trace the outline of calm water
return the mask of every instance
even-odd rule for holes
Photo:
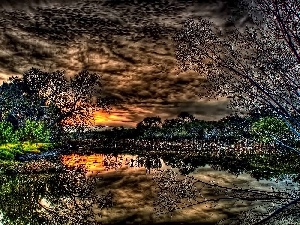
[[[98,154],[86,155],[79,155],[74,154],[62,156],[63,164],[71,168],[82,166],[86,169],[86,177],[98,177],[96,185],[96,194],[101,195],[111,194],[113,205],[102,209],[92,206],[94,212],[98,214],[96,220],[105,224],[156,224],[169,222],[178,223],[217,224],[251,224],[263,217],[262,213],[266,214],[269,210],[274,211],[279,204],[289,202],[284,200],[271,200],[274,191],[285,192],[279,195],[293,198],[298,194],[299,184],[293,182],[288,176],[283,176],[280,182],[274,178],[257,180],[249,173],[244,172],[236,175],[206,164],[198,160],[196,164],[193,160],[188,161],[181,157],[175,162],[167,157],[151,156]],[[50,202],[56,202],[42,195],[44,189],[33,183],[44,178],[43,184],[50,183],[45,189],[56,199],[62,198],[58,192],[51,192],[50,186],[60,182],[48,175],[23,175],[21,188],[31,180],[32,186],[28,185],[26,191],[33,196],[38,192],[39,197],[34,198],[29,196],[25,197],[17,196],[16,192],[8,191],[20,183],[16,181],[7,186],[7,192],[2,191],[0,207],[2,212],[8,212],[10,217],[16,218],[14,211],[23,214],[31,215],[30,212],[42,210],[40,205],[31,203],[36,200],[43,205],[58,210],[62,209]],[[297,224],[288,222],[289,217],[285,216],[286,222],[281,218],[273,220],[271,224]],[[23,224],[22,219],[14,224]],[[244,191],[236,188],[251,189]],[[7,178],[6,183],[10,180],[14,178]],[[66,219],[62,224],[68,224]],[[2,185],[5,186],[5,181]]]

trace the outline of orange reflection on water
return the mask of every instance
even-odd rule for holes
[[[60,158],[65,166],[72,168],[77,168],[81,166],[89,172],[99,172],[106,171],[123,167],[123,166],[127,166],[131,160],[131,157],[127,157],[122,155],[115,156],[102,154],[82,155],[74,154],[70,154],[72,155],[64,155]]]

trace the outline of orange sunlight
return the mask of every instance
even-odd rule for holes
[[[123,120],[123,118],[119,116],[115,115],[111,113],[112,114],[109,114],[103,111],[96,111],[94,114],[95,124],[98,125],[106,125],[102,123],[105,123],[118,122]]]
[[[122,123],[124,119],[123,117],[113,114],[114,113],[108,114],[107,112],[100,110],[101,111],[97,111],[92,114],[90,119],[85,121],[80,120],[80,117],[77,115],[70,118],[65,119],[63,122],[65,125],[70,125],[72,126],[79,123],[84,122],[84,124],[93,124],[97,126],[98,125],[109,125]]]
[[[61,157],[62,163],[66,166],[70,168],[77,168],[81,166],[85,169],[86,169],[87,173],[95,173],[108,171],[129,166],[130,162],[133,157],[128,155],[120,156],[113,156],[101,154],[84,155],[72,154],[70,155],[64,155]]]

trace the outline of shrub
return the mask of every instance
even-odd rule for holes
[[[36,142],[49,142],[50,132],[51,131],[47,130],[43,122],[39,122],[26,120],[25,125],[20,128],[20,129],[16,131],[16,133],[20,141],[25,142],[23,141]]]
[[[259,141],[265,142],[263,143],[269,142],[273,140],[275,140],[271,137],[274,136],[281,139],[290,137],[292,134],[289,129],[287,125],[282,120],[272,117],[264,117],[253,123],[249,133],[253,134]]]
[[[0,122],[0,144],[9,143],[14,143],[18,141],[18,139],[13,130],[13,128],[12,124],[6,121],[2,121],[4,122]]]
[[[57,145],[54,143],[44,143],[40,146],[38,146],[38,149],[42,151],[46,151],[51,148],[55,147]]]
[[[28,150],[29,153],[33,153],[37,154],[41,153],[41,151],[37,149],[32,149]]]
[[[0,159],[10,160],[14,159],[14,154],[8,151],[4,150],[0,150]]]

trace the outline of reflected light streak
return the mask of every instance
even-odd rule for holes
[[[66,166],[70,168],[77,168],[81,166],[88,172],[103,172],[108,171],[115,170],[120,168],[129,167],[132,159],[135,160],[133,159],[137,158],[129,155],[122,155],[114,156],[102,154],[82,155],[74,154],[70,154],[72,155],[64,155],[61,157],[62,163]]]

